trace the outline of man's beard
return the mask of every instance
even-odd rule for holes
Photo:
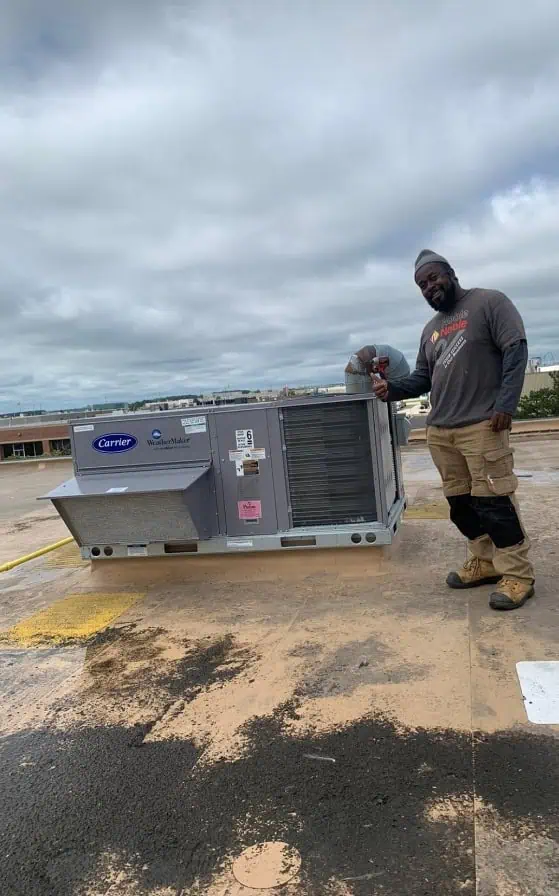
[[[433,310],[437,312],[446,313],[451,312],[457,303],[456,286],[455,282],[451,282],[449,286],[444,291],[440,290],[441,295],[435,300],[428,298],[426,300]]]

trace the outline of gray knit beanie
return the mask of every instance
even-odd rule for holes
[[[416,276],[420,268],[430,263],[437,263],[444,264],[450,267],[450,265],[446,258],[428,249],[423,249],[419,254],[415,262],[415,274]]]

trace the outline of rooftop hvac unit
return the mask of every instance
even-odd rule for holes
[[[393,541],[404,507],[399,445],[408,440],[403,424],[390,405],[379,403],[370,393],[341,394],[263,404],[93,418],[73,423],[71,430],[75,477],[43,497],[51,501],[79,545],[84,558],[100,559],[178,554],[385,545]]]

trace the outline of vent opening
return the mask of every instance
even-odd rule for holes
[[[367,402],[354,402],[288,407],[283,410],[283,430],[293,527],[361,524],[377,520]]]
[[[173,542],[173,543],[164,543],[164,551],[166,554],[185,553],[191,553],[199,551],[197,542]]]
[[[316,546],[316,537],[308,536],[287,536],[281,538],[281,547],[291,547]]]

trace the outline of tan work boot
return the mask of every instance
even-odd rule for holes
[[[494,584],[501,581],[501,578],[496,571],[492,562],[475,557],[471,557],[464,564],[460,570],[452,572],[448,575],[446,582],[449,587],[455,589],[464,589],[477,587],[488,584]]]
[[[492,609],[499,610],[512,610],[521,607],[529,598],[533,597],[535,592],[532,584],[528,582],[512,578],[504,577],[499,581],[498,587],[490,596],[489,604]]]

